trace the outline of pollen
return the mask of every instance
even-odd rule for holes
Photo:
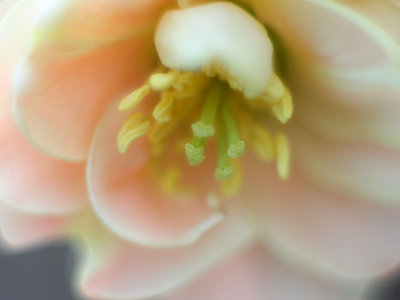
[[[240,190],[243,174],[241,158],[247,150],[252,151],[264,162],[276,161],[278,176],[283,180],[288,180],[290,171],[290,147],[289,140],[281,128],[292,117],[293,107],[291,94],[277,74],[274,73],[264,91],[256,99],[247,99],[243,93],[243,88],[240,83],[220,66],[211,63],[205,70],[197,72],[185,72],[177,70],[170,70],[163,73],[157,72],[150,76],[144,84],[122,99],[119,105],[119,111],[133,110],[132,115],[123,124],[117,137],[117,146],[120,153],[125,153],[131,144],[138,138],[146,136],[151,146],[151,154],[158,159],[175,152],[172,157],[183,157],[191,168],[201,165],[208,157],[206,149],[216,147],[217,159],[214,174],[215,181],[220,182],[222,194],[233,195]],[[170,164],[167,172],[162,174],[158,181],[164,191],[172,192],[181,186],[180,181],[183,177],[182,163]]]

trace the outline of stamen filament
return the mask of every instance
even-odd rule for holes
[[[276,118],[283,124],[286,124],[287,122],[291,117],[293,113],[293,106],[292,97],[289,91],[285,90],[284,94],[280,101],[277,103],[271,105],[271,109]]]
[[[226,95],[227,90],[227,86],[221,82],[215,81],[212,85],[207,93],[200,120],[192,125],[193,134],[198,137],[202,138],[206,138],[214,135],[215,131],[214,127],[213,127],[221,101]]]
[[[128,111],[133,109],[150,93],[151,89],[150,85],[148,84],[144,84],[144,85],[137,89],[133,92],[122,99],[119,105],[118,109],[121,111]]]
[[[228,147],[226,139],[227,138],[226,131],[223,127],[225,127],[221,123],[220,129],[220,133],[218,139],[218,167],[215,172],[215,176],[217,180],[224,181],[228,179],[233,173],[234,169],[230,164],[230,159],[228,155],[227,156],[227,151]]]
[[[245,143],[240,138],[239,134],[233,114],[231,110],[229,101],[226,98],[222,105],[222,117],[226,131],[227,138],[228,142],[228,149],[227,154],[232,158],[236,159],[244,153],[245,147]]]

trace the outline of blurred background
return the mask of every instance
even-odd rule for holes
[[[83,300],[77,298],[71,291],[70,280],[74,258],[71,250],[66,243],[58,243],[15,254],[7,254],[0,252],[0,300]],[[371,295],[371,298],[365,300],[400,300],[400,270],[397,274],[393,274],[380,283],[377,283],[377,287]]]

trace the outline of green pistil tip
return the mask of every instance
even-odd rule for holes
[[[228,166],[224,168],[217,168],[215,172],[215,176],[217,180],[224,181],[228,179],[233,173],[234,169],[232,166]]]
[[[239,157],[244,154],[245,149],[245,145],[244,141],[241,141],[241,140],[235,144],[230,144],[228,148],[227,155],[234,159],[235,159]]]
[[[197,165],[201,163],[205,158],[204,154],[204,146],[205,140],[200,138],[194,137],[192,141],[193,142],[188,143],[185,145],[185,149],[186,155],[190,165]]]
[[[193,126],[192,127],[193,133],[196,137],[202,138],[206,138],[214,135],[215,131],[213,126],[209,124],[205,124],[204,122],[200,121],[199,121],[191,125]]]

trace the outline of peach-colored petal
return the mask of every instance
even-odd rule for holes
[[[67,213],[75,210],[87,203],[87,199],[84,178],[84,166],[65,163],[51,159],[39,153],[26,142],[14,124],[11,114],[11,83],[12,71],[16,64],[17,59],[24,51],[24,40],[29,33],[34,19],[42,1],[26,1],[20,3],[0,26],[0,47],[3,51],[0,60],[0,109],[0,126],[1,130],[0,139],[2,146],[0,153],[0,201],[23,210],[47,213]]]
[[[272,46],[267,33],[262,24],[256,21],[248,12],[233,4],[226,2],[219,2],[172,11],[164,15],[157,27],[155,40],[158,53],[163,64],[170,68],[188,71],[199,71],[214,65],[225,69],[228,75],[234,77],[243,89],[244,95],[249,98],[256,98],[264,91],[271,77],[272,71]]]
[[[203,190],[196,192],[168,192],[162,189],[160,182],[153,182],[158,178],[151,175],[150,166],[144,167],[150,155],[150,149],[145,136],[141,138],[132,144],[129,150],[124,155],[118,152],[116,142],[118,133],[127,115],[118,111],[116,101],[107,111],[98,129],[94,142],[88,164],[88,182],[92,203],[97,213],[106,224],[119,235],[134,242],[156,246],[168,246],[191,242],[196,239],[205,231],[212,227],[221,220],[223,216],[222,212],[209,205],[210,196]],[[201,168],[190,169],[191,174],[182,176],[182,185],[193,185],[195,189],[199,184],[199,179],[202,175],[207,176]],[[157,176],[161,177],[162,169],[157,167]]]
[[[247,223],[233,210],[228,209],[229,218],[208,232],[193,244],[188,246],[170,249],[142,247],[122,241],[112,234],[99,235],[105,233],[105,229],[101,227],[91,232],[87,232],[90,226],[83,227],[83,240],[81,256],[81,262],[76,279],[80,289],[85,295],[97,299],[141,299],[162,294],[184,284],[192,278],[213,265],[249,241],[251,234]],[[82,233],[82,229],[78,230]]]
[[[319,279],[307,276],[304,271],[296,270],[292,267],[276,260],[268,251],[260,246],[254,246],[245,249],[238,253],[229,257],[211,270],[203,274],[200,279],[195,281],[191,284],[180,291],[173,293],[167,298],[170,300],[202,300],[206,299],[219,300],[241,300],[245,299],[254,300],[264,300],[268,299],[275,300],[335,300],[339,299],[344,300],[354,300],[360,292],[357,286],[352,287],[323,281]]]
[[[64,59],[78,56],[115,42],[131,39],[138,36],[150,35],[156,24],[157,20],[167,5],[171,4],[172,0],[153,0],[147,1],[135,0],[131,1],[117,0],[113,1],[101,0],[60,0],[56,3],[47,5],[45,9],[41,12],[37,27],[34,43],[34,52],[37,58],[41,58],[46,60],[53,59]]]
[[[302,131],[297,127],[292,136],[293,146],[294,164],[298,167],[299,171],[313,181],[330,190],[335,191],[340,191],[340,193],[381,203],[386,202],[398,203],[400,199],[400,150],[367,144],[355,143],[333,143],[326,139],[313,136]]]
[[[31,247],[61,237],[66,221],[66,217],[59,217],[43,215],[37,215],[29,213],[25,213],[0,204],[0,231],[1,237],[5,242],[7,247],[18,248],[22,248]]]
[[[263,234],[267,245],[273,246],[277,253],[285,257],[291,257],[293,261],[304,267],[311,267],[325,275],[334,276],[340,279],[359,279],[395,268],[399,262],[400,244],[399,234],[400,222],[400,208],[396,206],[378,204],[344,196],[337,193],[329,193],[304,180],[294,172],[289,182],[281,182],[269,168],[254,164],[249,168],[253,175],[246,178],[245,195],[255,200],[255,212],[258,216],[259,227]]]
[[[152,51],[150,51],[151,39],[147,37],[113,44],[99,49],[94,52],[71,59],[52,62],[36,62],[32,60],[28,60],[18,68],[15,83],[17,95],[14,102],[14,112],[16,119],[24,133],[31,143],[47,154],[58,158],[76,161],[86,160],[96,124],[107,104],[127,92],[135,81],[143,76],[152,66]]]

